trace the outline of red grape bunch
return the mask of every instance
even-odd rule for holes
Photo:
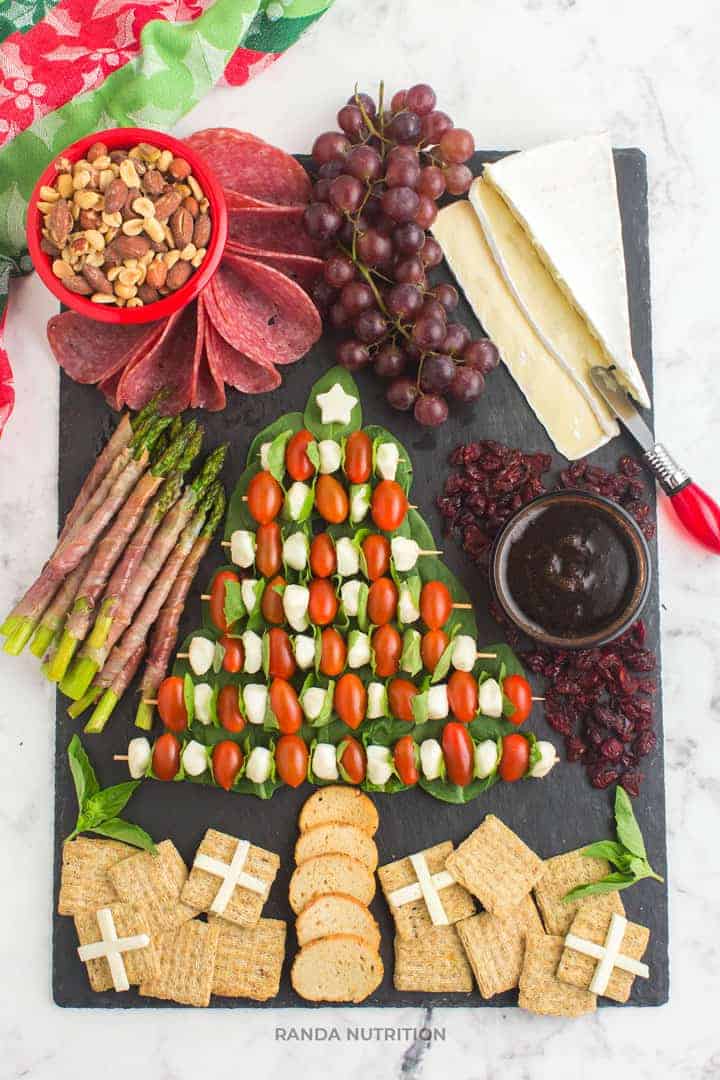
[[[448,418],[448,399],[470,403],[483,393],[486,376],[498,365],[498,349],[487,339],[473,341],[465,325],[448,320],[460,301],[454,285],[430,282],[427,275],[443,260],[440,245],[427,232],[437,216],[437,200],[444,194],[465,195],[474,177],[465,163],[475,150],[472,133],[454,126],[450,116],[436,108],[436,93],[425,83],[397,92],[385,110],[381,84],[378,106],[370,95],[356,92],[336,115],[341,131],[324,132],[313,142],[312,157],[317,169],[312,201],[305,210],[305,228],[325,259],[323,276],[314,289],[314,299],[334,327],[352,334],[338,344],[338,362],[353,372],[371,364],[377,375],[388,380],[386,396],[392,408],[413,412],[418,424],[438,426]]]

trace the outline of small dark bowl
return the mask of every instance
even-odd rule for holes
[[[638,617],[648,597],[651,578],[651,569],[649,551],[646,541],[635,520],[621,507],[604,497],[580,490],[569,489],[540,495],[521,508],[506,524],[495,540],[490,557],[490,584],[494,598],[508,620],[519,630],[534,640],[548,646],[569,649],[586,649],[606,644],[624,633]],[[536,516],[538,509],[555,505],[560,501],[577,504],[580,511],[585,507],[606,518],[615,530],[622,534],[634,565],[632,585],[627,601],[610,623],[593,632],[565,637],[542,628],[523,613],[512,600],[505,573],[509,549],[521,526]]]

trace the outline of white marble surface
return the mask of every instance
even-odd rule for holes
[[[637,1080],[720,1077],[720,1039],[717,1022],[720,956],[720,886],[717,843],[720,803],[720,697],[718,690],[720,563],[688,545],[665,518],[661,528],[671,907],[671,1002],[663,1009],[606,1010],[580,1022],[544,1021],[514,1010],[436,1010],[432,1023],[446,1029],[446,1040],[429,1047],[383,1040],[338,1046],[276,1043],[275,1027],[290,1023],[335,1024],[344,1040],[346,1025],[421,1026],[421,1012],[365,1010],[284,1014],[279,1012],[85,1013],[55,1009],[50,996],[52,694],[30,658],[0,660],[0,806],[4,868],[0,904],[0,1078],[44,1080],[120,1079],[187,1080],[198,1075],[271,1077],[300,1069],[321,1079],[341,1069],[348,1080],[367,1076],[523,1080],[529,1078],[632,1076]],[[364,89],[384,77],[392,88],[425,79],[434,83],[444,108],[485,147],[523,147],[564,135],[609,127],[616,145],[641,146],[649,157],[657,428],[698,478],[720,490],[713,466],[720,446],[720,384],[718,380],[717,238],[720,233],[720,153],[714,134],[720,86],[717,61],[720,33],[715,0],[634,0],[624,4],[577,0],[340,0],[289,55],[245,89],[217,90],[183,123],[183,131],[223,121],[245,127],[292,150],[306,150],[317,131],[333,126],[333,114],[358,79]],[[5,610],[40,563],[53,538],[56,509],[57,374],[43,342],[43,327],[51,305],[37,282],[29,280],[16,287],[8,341],[17,376],[18,408],[0,444],[0,609]]]

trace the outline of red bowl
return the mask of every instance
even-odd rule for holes
[[[212,222],[212,231],[205,259],[184,285],[156,302],[140,307],[131,308],[97,304],[67,289],[52,271],[52,259],[40,247],[43,218],[37,206],[40,187],[52,184],[56,176],[55,158],[40,176],[31,195],[27,213],[27,244],[34,266],[47,288],[66,306],[94,320],[114,324],[140,324],[165,318],[181,309],[199,294],[219,265],[227,238],[227,210],[223,189],[207,163],[185,143],[155,130],[129,127],[111,129],[90,134],[69,146],[57,156],[67,158],[72,162],[80,160],[94,143],[100,141],[106,144],[109,150],[128,149],[141,142],[147,142],[161,149],[168,149],[188,161],[196,178],[208,200]]]

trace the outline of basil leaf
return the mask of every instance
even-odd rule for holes
[[[434,684],[442,680],[447,674],[450,668],[453,650],[455,642],[452,637],[440,657],[431,678],[431,683]]]
[[[187,716],[187,726],[190,727],[193,722],[195,717],[194,696],[194,684],[190,674],[186,672],[183,682],[183,695]]]
[[[334,696],[334,681],[331,679],[325,691],[325,699],[320,714],[315,720],[311,722],[311,727],[315,728],[324,726],[328,724],[332,712]]]
[[[335,366],[330,369],[315,383],[310,392],[303,416],[304,425],[318,440],[327,439],[338,440],[362,427],[362,410],[359,390],[351,374],[345,369],[339,366]],[[350,422],[346,424],[335,422],[323,424],[320,407],[317,401],[318,395],[329,391],[335,384],[339,384],[345,393],[353,396],[357,400],[351,411]]]
[[[363,484],[351,484],[349,495],[350,513],[349,520],[353,526],[366,518],[369,509],[371,496],[371,485],[367,483]],[[361,507],[364,508],[362,513],[355,517],[353,510],[353,504],[356,499],[361,499]]]
[[[362,581],[358,593],[358,602],[357,619],[360,629],[367,633],[369,627],[369,623],[367,615],[367,607],[369,592],[369,588],[367,584]]]
[[[576,887],[568,892],[563,898],[564,903],[582,899],[588,896],[605,894],[615,891],[620,891],[634,884],[637,879],[633,873],[616,872],[608,875],[599,881]]]
[[[628,851],[624,846],[617,842],[616,841],[600,841],[590,845],[582,850],[582,854],[587,857],[591,857],[606,860],[614,865],[623,872],[627,872],[630,868]]]
[[[113,817],[96,825],[90,831],[99,835],[124,842],[140,849],[149,851],[155,854],[157,849],[154,842],[147,832],[139,826],[117,817]]]
[[[285,473],[285,452],[287,444],[293,435],[292,431],[288,429],[281,432],[273,439],[267,454],[268,470],[277,481],[282,484]]]
[[[407,495],[412,483],[413,469],[410,455],[404,445],[388,430],[377,425],[369,425],[364,428],[365,433],[371,438],[373,445],[373,454],[372,461],[373,473],[376,473],[377,451],[380,445],[387,442],[394,443],[399,449],[399,458],[395,478]]]
[[[620,842],[634,855],[642,859],[647,859],[647,854],[642,834],[634,814],[629,796],[619,784],[616,789],[615,802],[615,815],[617,836]]]
[[[303,415],[299,412],[292,412],[278,417],[273,423],[267,426],[256,435],[251,444],[248,453],[246,464],[246,468],[259,466],[260,448],[264,443],[272,443],[278,434],[288,431],[293,435],[303,428]]]
[[[529,777],[533,768],[541,758],[541,752],[538,746],[538,741],[535,733],[529,732],[522,732],[529,744],[529,752],[528,767],[523,779]]]
[[[318,444],[316,441],[310,441],[306,447],[306,455],[317,472],[320,466],[320,460]]]
[[[80,816],[86,829],[113,818],[125,807],[130,798],[141,782],[140,780],[131,780],[96,792],[86,803]]]
[[[218,642],[215,643],[212,665],[213,674],[219,674],[222,669],[226,649]]]
[[[425,723],[429,718],[428,705],[428,690],[415,695],[412,699],[411,705],[415,724]]]
[[[403,637],[403,643],[400,664],[400,669],[413,676],[422,670],[421,647],[421,634],[416,630],[410,628],[405,630]]]
[[[85,802],[100,790],[99,782],[85,750],[78,735],[74,734],[68,746],[67,755],[76,793],[79,812],[83,809]]]
[[[239,620],[245,616],[247,612],[242,597],[241,583],[238,581],[227,580],[225,584],[225,592],[223,610],[226,623],[229,629]]]
[[[267,681],[269,674],[269,657],[270,651],[269,632],[262,635],[262,647],[261,645],[262,653],[262,670]]]

